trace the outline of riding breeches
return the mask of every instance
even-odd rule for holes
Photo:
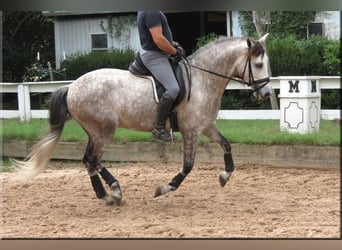
[[[164,95],[168,96],[174,100],[176,99],[179,93],[179,87],[175,76],[171,66],[168,60],[168,56],[166,53],[159,51],[151,51],[141,50],[140,53],[141,58],[144,64],[157,80],[162,84],[165,89]]]

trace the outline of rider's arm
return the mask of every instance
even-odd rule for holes
[[[158,48],[167,53],[171,55],[176,55],[177,51],[175,47],[173,47],[165,37],[162,32],[162,27],[160,26],[156,26],[149,29],[151,35],[154,42],[158,47]]]

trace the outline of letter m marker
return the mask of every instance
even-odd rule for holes
[[[299,80],[294,81],[296,82],[290,81],[289,82],[289,93],[293,93],[293,92],[297,93],[301,92],[299,90],[299,85],[298,87],[299,83]]]

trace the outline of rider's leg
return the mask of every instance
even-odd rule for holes
[[[153,135],[155,139],[159,139],[169,141],[171,140],[171,136],[169,132],[165,130],[166,121],[173,107],[173,104],[179,93],[179,87],[175,76],[172,68],[168,60],[168,55],[162,52],[151,51],[141,53],[141,57],[143,62],[153,75],[163,86],[166,90],[162,96],[159,102],[157,112],[156,122],[155,127],[153,131]]]

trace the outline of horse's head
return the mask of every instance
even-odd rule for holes
[[[242,73],[240,76],[243,80],[245,82],[254,90],[255,97],[265,99],[269,98],[271,94],[271,88],[267,84],[270,80],[269,60],[266,51],[266,39],[268,35],[267,33],[257,41],[253,41],[247,38],[247,42],[248,50],[246,60],[242,67]]]

